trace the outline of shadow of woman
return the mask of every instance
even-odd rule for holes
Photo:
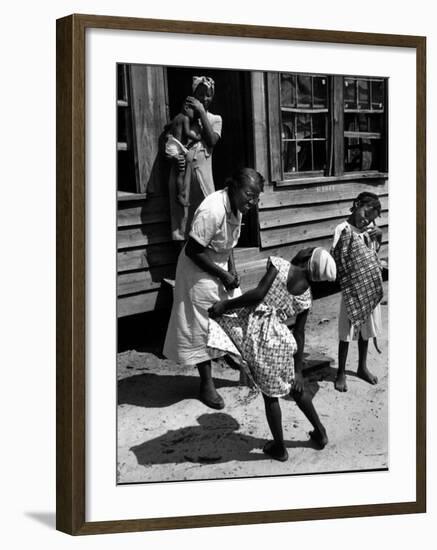
[[[167,375],[162,375],[147,373],[122,379],[118,381],[118,405],[127,404],[144,407],[151,407],[158,408],[171,406],[185,399],[198,399],[198,394],[199,380],[197,376]],[[215,384],[217,389],[225,387],[233,387],[238,386],[238,380],[216,379]]]
[[[272,460],[261,451],[266,440],[241,433],[237,431],[240,427],[239,423],[227,413],[211,413],[202,415],[197,418],[199,425],[169,431],[163,435],[129,449],[135,454],[139,465],[166,464],[172,463],[176,464],[188,462],[203,464],[214,463],[224,463],[232,461],[245,461]],[[309,441],[285,441],[287,448],[306,447],[313,447],[313,442]]]

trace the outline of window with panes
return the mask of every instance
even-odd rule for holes
[[[270,153],[273,181],[287,182],[297,178],[332,176],[348,177],[348,173],[366,176],[374,174],[384,174],[387,170],[387,79],[373,77],[341,76],[294,73],[270,73],[267,77],[270,147]]]

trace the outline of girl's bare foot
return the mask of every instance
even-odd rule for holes
[[[288,458],[288,453],[285,447],[278,444],[273,441],[270,441],[265,444],[263,448],[263,452],[271,458],[278,461],[285,462]]]
[[[357,372],[357,376],[372,385],[376,385],[378,382],[378,378],[367,369],[367,367],[361,367],[363,368],[358,368]]]
[[[319,449],[323,449],[327,444],[328,442],[328,438],[325,430],[321,431],[315,429],[309,433],[311,440],[317,445]]]
[[[343,372],[343,374],[338,374],[334,383],[335,388],[337,391],[344,392],[348,391],[348,389],[346,381],[346,376]]]

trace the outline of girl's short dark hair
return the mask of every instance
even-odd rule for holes
[[[264,188],[264,184],[265,180],[263,176],[253,168],[244,167],[238,169],[233,173],[231,177],[227,179],[226,184],[228,187],[232,187],[236,189],[243,187],[247,183],[254,183],[258,186],[259,192],[262,192]]]
[[[372,208],[376,210],[379,217],[381,210],[381,204],[379,198],[375,193],[369,192],[362,192],[353,200],[353,205],[349,211],[354,212],[359,208],[363,206],[367,206]]]

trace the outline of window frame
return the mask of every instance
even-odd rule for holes
[[[384,93],[383,97],[384,105],[387,106],[388,90],[388,79],[383,77],[372,77],[353,75],[324,75],[328,80],[328,132],[326,137],[327,149],[327,167],[325,171],[284,173],[282,163],[281,112],[281,90],[280,85],[282,72],[267,72],[266,77],[266,98],[270,172],[270,181],[276,186],[280,187],[304,185],[310,183],[344,181],[355,179],[388,179],[388,121],[387,108],[384,108],[382,135],[383,145],[382,170],[345,171],[344,144],[344,117],[345,113],[344,98],[344,79],[349,77],[356,79],[380,79],[384,81]],[[316,76],[316,73],[289,73],[298,75],[302,74]],[[364,108],[359,112],[365,112]]]

